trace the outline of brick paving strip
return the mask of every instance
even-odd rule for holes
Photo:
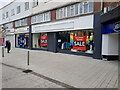
[[[33,71],[29,73],[32,74],[42,78],[56,84],[71,90],[80,90],[80,89],[70,85],[64,83],[54,79],[48,77],[40,74]],[[23,71],[25,71],[25,69],[14,66],[3,63],[1,64],[12,68],[13,68]]]

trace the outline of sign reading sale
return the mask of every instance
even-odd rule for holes
[[[42,35],[44,36],[40,36],[40,46],[47,46],[47,42],[48,36],[46,35]]]
[[[74,44],[72,49],[77,50],[84,50],[85,52],[86,48],[86,36],[74,36]]]

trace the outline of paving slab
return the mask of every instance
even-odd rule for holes
[[[23,49],[13,48],[10,54],[5,53],[5,57],[3,59],[2,63],[4,63],[15,66],[17,67],[26,69],[27,68],[32,69],[33,71],[51,78],[75,87],[80,88],[109,88],[109,87],[113,88],[117,88],[118,86],[119,85],[115,85],[119,82],[117,81],[118,73],[118,62],[116,61],[106,61],[94,59],[91,57],[81,56],[66,54],[58,53],[54,53],[45,51],[35,50],[31,50]],[[27,66],[27,52],[30,51],[30,64],[31,65]],[[39,86],[40,85],[36,86],[39,87]]]

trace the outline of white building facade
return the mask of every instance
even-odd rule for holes
[[[95,4],[93,0],[85,0],[77,2],[74,2],[77,0],[71,0],[71,2],[65,1],[67,2],[58,2],[55,0],[46,0],[42,1],[36,0],[25,0],[24,2],[18,1],[20,0],[15,0],[6,6],[0,9],[0,13],[2,13],[0,16],[0,25],[2,25],[7,28],[6,29],[6,39],[11,41],[13,47],[21,48],[36,49],[49,51],[56,52],[73,53],[78,55],[82,55],[91,56],[95,58],[101,59],[100,47],[102,47],[96,43],[100,42],[99,43],[101,42],[100,36],[99,38],[100,40],[98,41],[97,33],[101,31],[99,30],[98,32],[96,28],[94,28],[95,18],[96,14],[94,14],[95,10]],[[98,48],[100,49],[95,49]]]

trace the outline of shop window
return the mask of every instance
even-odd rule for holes
[[[47,44],[47,42],[48,38],[47,33],[41,33],[37,34],[33,34],[33,48],[38,48],[47,49],[48,42]]]
[[[67,32],[60,32],[58,38],[58,49],[60,50],[64,50],[77,52],[88,53],[93,53],[94,47],[93,36],[94,38],[93,31],[84,30],[82,31],[75,31],[71,32],[73,31]]]
[[[17,34],[16,37],[16,47],[21,48],[29,48],[29,34]]]

